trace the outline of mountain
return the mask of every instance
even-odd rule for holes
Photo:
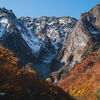
[[[46,17],[44,16],[40,18],[36,18],[24,17],[17,18],[11,10],[8,10],[4,8],[0,8],[0,43],[5,47],[11,50],[15,53],[16,57],[21,58],[19,59],[24,62],[21,64],[28,64],[28,66],[30,66],[34,69],[36,70],[40,77],[45,78],[49,77],[51,72],[52,72],[51,65],[52,60],[57,57],[59,51],[64,43],[65,39],[66,37],[67,39],[68,34],[70,34],[73,29],[73,28],[77,22],[77,19],[69,17],[58,17],[60,18],[52,17]]]
[[[13,51],[14,52],[16,57],[17,57],[21,60],[22,64],[23,65],[28,66],[35,70],[38,74],[40,78],[45,78],[43,79],[50,77],[56,81],[54,82],[58,82],[62,77],[67,76],[68,73],[74,68],[76,64],[80,63],[87,55],[92,54],[90,53],[99,49],[100,45],[100,23],[99,25],[100,17],[100,4],[99,4],[89,11],[89,12],[81,14],[80,19],[78,20],[74,18],[68,16],[62,17],[48,17],[44,16],[40,18],[36,18],[24,17],[17,18],[13,12],[4,8],[0,8],[0,42],[4,47],[9,49]],[[54,77],[56,72],[57,70],[56,79]]]
[[[91,52],[97,51],[100,47],[100,22],[99,24],[100,18],[100,4],[99,4],[94,7],[94,8],[89,11],[85,13],[81,14],[80,18],[76,24],[71,34],[68,35],[68,37],[65,42],[63,46],[58,55],[58,58],[57,58],[61,63],[65,63],[65,64],[58,72],[54,72],[50,75],[54,78],[55,82],[59,81],[60,77],[61,78],[65,79],[63,78],[69,75],[68,74],[75,66],[76,65],[79,63],[89,55],[93,53]]]
[[[100,4],[98,4],[89,11],[84,13],[80,15],[80,19],[78,20],[74,18],[68,16],[64,17],[48,17],[44,16],[40,18],[36,18],[24,17],[17,18],[13,12],[4,8],[0,8],[0,46],[0,60],[0,90],[6,93],[5,100],[9,98],[13,100],[11,97],[16,98],[15,100],[20,100],[25,99],[34,100],[32,99],[39,100],[74,100],[70,96],[66,94],[66,92],[77,100],[100,100]],[[15,55],[17,57],[14,57],[14,53]],[[0,95],[1,100],[2,99]],[[38,78],[39,75],[39,80]]]

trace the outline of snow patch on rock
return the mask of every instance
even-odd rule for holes
[[[31,34],[30,36],[25,35],[27,34],[22,33],[22,36],[23,38],[31,49],[32,49],[32,51],[35,55],[39,55],[40,49],[41,49],[41,45],[40,41],[36,36]]]

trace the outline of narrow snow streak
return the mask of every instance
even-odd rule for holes
[[[4,34],[6,29],[5,28],[8,22],[9,21],[5,18],[1,18],[0,21],[0,25],[1,23],[0,28],[0,36],[1,38]]]

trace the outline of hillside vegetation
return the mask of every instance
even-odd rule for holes
[[[56,86],[53,85],[48,82],[44,81],[39,81],[37,74],[34,70],[32,70],[29,68],[23,68],[25,67],[19,68],[17,63],[19,60],[13,56],[15,55],[10,51],[6,49],[1,46],[0,47],[0,100],[73,100],[70,96],[61,89]]]
[[[94,52],[90,54],[84,59],[83,59],[81,63],[75,66],[75,68],[71,71],[69,76],[65,79],[63,80],[61,79],[58,85],[58,86],[63,87],[61,88],[65,90],[65,91],[70,93],[70,95],[79,100],[100,100],[100,51],[96,52]]]

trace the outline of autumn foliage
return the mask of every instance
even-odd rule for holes
[[[80,64],[76,65],[74,69],[71,71],[69,76],[64,80],[60,80],[59,84],[57,85],[59,86],[67,92],[69,92],[69,94],[79,100],[100,100],[100,52],[93,52],[92,54],[87,56]]]
[[[0,93],[5,93],[5,95],[0,95],[0,100],[73,100],[70,96],[61,89],[56,86],[55,86],[50,83],[50,79],[49,78],[46,83],[46,81],[40,81],[38,78],[37,73],[33,70],[29,68],[25,68],[23,67],[19,69],[17,62],[18,62],[18,59],[14,57],[14,54],[10,51],[0,46]]]

